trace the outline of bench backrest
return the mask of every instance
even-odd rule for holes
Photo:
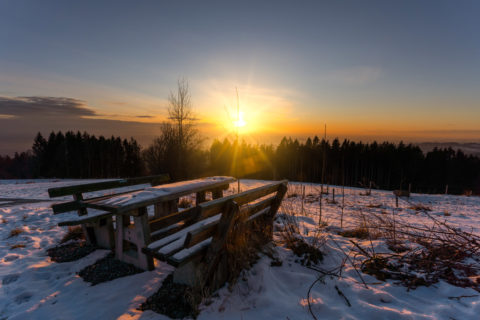
[[[86,208],[81,208],[78,200],[84,200],[83,195],[85,193],[106,190],[130,186],[145,184],[149,184],[153,186],[159,185],[168,182],[170,179],[168,174],[124,179],[119,179],[101,182],[90,183],[70,186],[53,188],[48,189],[49,197],[51,198],[72,195],[75,201],[66,202],[52,205],[53,212],[56,214],[75,210],[79,210],[79,214],[86,214]],[[132,192],[132,190],[120,192],[105,196],[95,197],[89,199],[97,199],[106,198],[125,193]]]
[[[225,197],[202,203],[195,207],[189,208],[149,222],[150,231],[152,243],[148,246],[149,252],[161,260],[165,260],[174,265],[178,265],[188,258],[188,254],[179,260],[172,256],[181,249],[186,249],[191,248],[212,237],[214,238],[220,234],[226,234],[234,221],[238,219],[245,221],[253,220],[261,216],[267,215],[273,218],[278,209],[287,190],[287,180],[272,183],[237,194],[230,195]],[[182,245],[168,255],[173,257],[159,255],[156,249],[174,242],[183,241]],[[193,229],[188,227],[210,218],[207,223],[202,224],[198,227]],[[216,219],[211,217],[222,215]],[[188,232],[181,232],[187,228]]]

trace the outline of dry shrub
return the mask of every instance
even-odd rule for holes
[[[339,235],[349,238],[368,239],[369,237],[369,230],[364,226],[358,226],[356,228],[339,232]]]
[[[10,247],[10,251],[11,250],[18,248],[25,248],[26,246],[25,244],[21,243],[17,244],[15,244]]]
[[[409,208],[409,209],[417,211],[421,211],[425,212],[433,210],[432,209],[432,208],[426,205],[419,203],[420,204],[415,204],[410,207]]]
[[[71,240],[85,240],[85,237],[82,228],[83,227],[77,226],[73,227],[68,227],[68,231],[67,232],[60,241],[60,245],[61,244],[65,243]]]
[[[11,230],[8,238],[11,238],[17,236],[22,233],[23,233],[23,229],[21,228],[16,228]]]
[[[156,293],[149,297],[147,299],[138,309],[143,311],[150,310],[162,314],[174,319],[192,318],[196,318],[199,313],[198,307],[202,299],[199,300],[198,295],[193,289],[187,286],[173,282],[173,276],[171,273],[162,283],[162,285]]]
[[[228,271],[228,276],[227,280],[232,286],[242,271],[249,269],[259,258],[258,252],[262,251],[265,245],[272,240],[272,220],[266,215],[261,216],[256,219],[248,221],[248,216],[244,215],[237,218],[228,236],[225,251],[225,264]]]
[[[294,254],[300,258],[299,262],[303,265],[309,266],[313,264],[317,264],[323,260],[323,254],[320,249],[322,247],[326,240],[322,229],[320,228],[315,232],[313,236],[309,237],[309,241],[307,241],[301,236],[297,218],[296,217],[296,213],[291,204],[289,205],[284,203],[282,206],[282,213],[283,228],[279,233],[281,241],[287,248],[291,249]]]
[[[398,280],[408,288],[415,288],[421,285],[428,286],[437,282],[442,279],[451,284],[456,286],[472,288],[480,292],[480,284],[471,279],[480,278],[480,269],[477,265],[480,261],[480,236],[452,227],[445,222],[439,220],[424,211],[425,215],[430,219],[431,224],[417,225],[412,225],[399,221],[395,221],[393,217],[370,214],[375,220],[369,220],[373,222],[367,228],[376,229],[385,238],[388,246],[393,253],[375,253],[372,246],[370,251],[362,248],[355,242],[356,256],[363,257],[361,268],[363,272],[373,275],[379,279],[384,280],[389,278]],[[411,243],[408,247],[403,244],[407,242]]]

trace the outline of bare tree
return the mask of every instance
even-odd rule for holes
[[[193,112],[191,98],[188,81],[182,78],[177,81],[177,92],[171,91],[168,98],[169,104],[168,109],[169,119],[173,121],[177,126],[178,132],[178,142],[181,149],[187,146],[190,138],[193,123],[196,119]]]

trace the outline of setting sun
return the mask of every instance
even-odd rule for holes
[[[239,115],[238,119],[233,122],[234,126],[236,129],[245,128],[247,124],[245,120],[244,119],[243,112],[240,112]]]

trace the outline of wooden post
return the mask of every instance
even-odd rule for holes
[[[211,290],[215,290],[225,282],[227,278],[227,274],[228,270],[217,270],[219,262],[221,258],[221,253],[225,247],[228,233],[233,224],[235,215],[239,212],[239,205],[234,201],[229,201],[225,207],[226,207],[220,218],[216,232],[213,237],[209,247],[202,262],[193,268],[191,265],[187,264],[176,269],[174,273],[174,282],[186,284],[192,286],[197,286],[203,289],[207,287]],[[184,268],[190,270],[195,269],[198,271],[193,274],[185,272]],[[211,284],[214,274],[216,274],[215,280]]]
[[[77,212],[79,216],[86,215],[88,213],[86,208],[82,207],[78,209]],[[75,201],[79,201],[83,200],[83,196],[80,192],[79,194],[74,194],[73,197]]]
[[[301,210],[301,211],[302,216],[304,212],[304,208],[305,192],[305,187],[302,183],[302,195]]]
[[[319,226],[321,225],[322,221],[322,200],[323,194],[321,191],[319,199]]]
[[[343,228],[343,221],[344,209],[344,205],[345,201],[344,203],[345,197],[344,186],[342,186],[342,205],[341,220],[341,228]]]
[[[335,190],[333,187],[332,192],[332,203],[335,203]]]
[[[445,195],[449,194],[448,193],[448,184],[446,184],[445,191]]]
[[[396,202],[396,206],[398,209],[398,197],[399,196],[395,195]]]
[[[142,252],[142,248],[146,247],[150,242],[150,232],[148,222],[148,216],[146,207],[138,208],[138,215],[133,216],[134,222],[133,227],[130,223],[130,216],[122,215],[117,215],[117,225],[116,240],[115,257],[119,260],[132,264],[144,270],[153,270],[154,266],[152,257],[146,255]]]

